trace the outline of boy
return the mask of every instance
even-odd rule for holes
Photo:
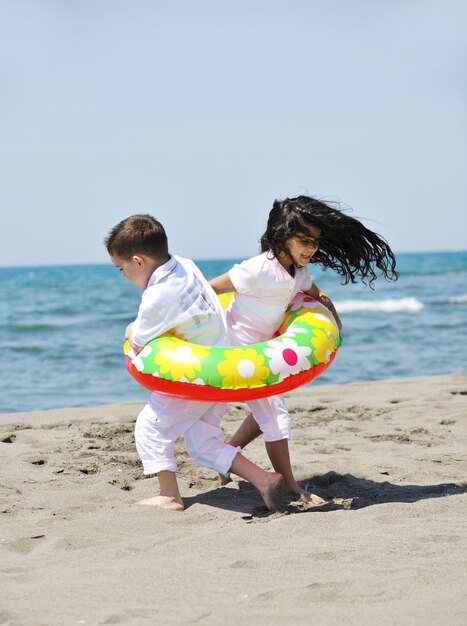
[[[125,336],[137,354],[147,342],[167,331],[183,340],[204,345],[224,345],[226,337],[225,322],[218,299],[193,261],[169,254],[167,238],[163,225],[150,215],[133,215],[117,224],[110,232],[105,242],[111,260],[127,278],[144,291],[136,320],[127,327]],[[224,412],[224,404],[181,399],[154,392],[136,420],[135,441],[145,474],[157,474],[161,495],[139,502],[177,511],[184,510],[184,504],[177,484],[174,441],[183,434],[188,453],[199,463],[225,476],[232,472],[249,481],[258,488],[269,510],[278,509],[283,488],[283,478],[279,473],[266,472],[248,460],[234,447],[220,440],[220,421]]]

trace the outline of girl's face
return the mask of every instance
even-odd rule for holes
[[[306,231],[293,236],[285,241],[285,246],[289,253],[282,253],[279,257],[279,261],[285,269],[289,270],[291,264],[301,267],[305,267],[310,261],[318,249],[321,236],[321,229],[315,226],[308,226]]]

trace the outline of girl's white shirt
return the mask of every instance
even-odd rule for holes
[[[235,265],[228,273],[236,291],[235,298],[226,313],[230,345],[242,345],[264,341],[271,339],[283,320],[285,312],[291,301],[299,291],[307,291],[312,287],[313,281],[306,267],[295,267],[295,277],[292,277],[276,258],[271,258],[271,252],[266,252]]]

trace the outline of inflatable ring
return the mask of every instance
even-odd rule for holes
[[[332,362],[341,343],[341,338],[333,316],[320,302],[300,292],[293,300],[277,333],[271,340],[246,346],[207,346],[189,343],[165,333],[149,342],[137,356],[126,341],[124,348],[129,372],[138,383],[150,390],[182,398],[203,401],[244,401],[283,393],[309,382],[326,370]],[[235,294],[220,295],[221,304],[226,307]]]

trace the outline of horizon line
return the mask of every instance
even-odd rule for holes
[[[90,266],[104,266],[111,265],[111,261],[82,261],[78,262],[40,262],[35,264],[31,263],[6,265],[0,264],[0,269],[25,269],[55,267]],[[467,253],[467,249],[455,249],[451,250],[431,250],[409,251],[397,251],[393,253],[397,255],[436,254],[452,254]],[[190,257],[195,262],[230,261],[236,261],[241,260],[251,257],[247,256],[228,256],[226,257],[216,257],[200,258]]]

